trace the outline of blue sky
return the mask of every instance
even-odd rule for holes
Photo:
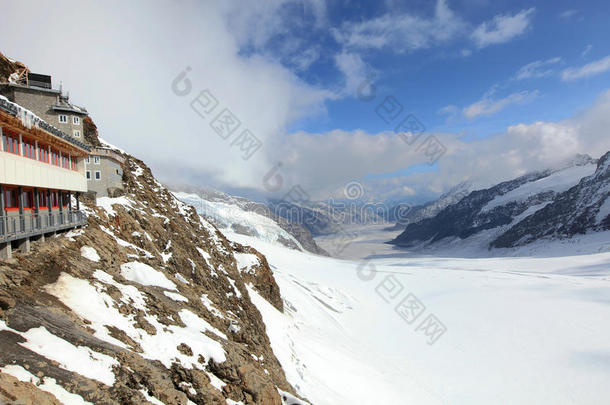
[[[324,132],[338,128],[348,130],[363,129],[372,134],[393,128],[375,115],[375,107],[387,96],[393,95],[403,104],[406,112],[414,113],[429,131],[463,132],[469,136],[477,138],[504,131],[511,124],[543,120],[555,121],[563,119],[592,104],[602,89],[610,88],[610,73],[593,75],[576,80],[562,80],[561,75],[566,69],[582,66],[610,55],[610,5],[606,2],[585,2],[553,1],[541,2],[468,0],[464,1],[447,1],[447,6],[464,25],[463,31],[455,32],[451,38],[421,46],[417,49],[401,49],[401,39],[397,39],[397,46],[371,47],[345,45],[336,40],[332,30],[390,15],[398,19],[407,15],[425,20],[434,18],[436,4],[426,1],[404,2],[330,2],[325,26],[317,28],[313,15],[287,7],[286,12],[307,28],[295,25],[294,29],[269,41],[267,51],[284,58],[276,43],[294,35],[302,40],[302,50],[315,49],[320,55],[305,70],[294,69],[308,83],[332,88],[345,79],[337,68],[335,58],[338,53],[349,52],[361,58],[367,73],[375,73],[376,99],[365,103],[354,96],[327,101],[328,115],[292,123],[291,129],[313,132]],[[495,16],[514,17],[520,13],[527,14],[523,28],[493,43],[480,47],[469,34],[483,23],[493,21]],[[500,102],[515,94],[521,94],[496,112],[469,117],[464,116],[463,109],[485,98],[486,93],[491,103]],[[518,78],[519,70],[531,63],[540,63],[529,77]],[[284,63],[290,67],[290,58],[285,58]],[[444,115],[441,108],[451,106]]]
[[[610,4],[602,1],[541,1],[435,0],[429,1],[217,0],[173,2],[61,0],[58,4],[25,0],[9,3],[0,17],[1,52],[28,65],[33,71],[50,74],[70,92],[72,101],[89,109],[103,137],[146,161],[164,183],[206,185],[249,196],[270,194],[263,180],[279,162],[282,185],[272,196],[280,199],[293,185],[303,187],[313,199],[341,198],[345,185],[359,180],[372,198],[424,202],[466,179],[484,187],[531,171],[558,166],[578,152],[598,157],[610,149]],[[220,137],[210,124],[213,117],[200,116],[192,108],[193,98],[207,88],[218,102],[218,111],[228,109],[241,121],[239,133],[246,128],[260,140],[261,149],[245,160],[233,139]],[[392,129],[410,113],[427,129],[420,142],[435,137],[447,151],[432,163],[417,144],[409,145]],[[404,107],[399,117],[386,123],[375,113],[378,106],[390,95]],[[192,90],[187,96],[177,96],[171,85],[187,67]],[[367,102],[358,96],[358,87],[374,74],[375,98]],[[36,23],[41,18],[54,21],[53,25]]]

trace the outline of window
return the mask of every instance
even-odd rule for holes
[[[48,208],[47,193],[47,191],[45,190],[39,190],[38,197],[39,195],[39,209],[45,208],[44,209]]]
[[[63,114],[58,116],[59,122],[60,123],[66,123],[68,122],[67,115],[63,115]]]
[[[23,155],[28,158],[32,159],[36,159],[36,150],[35,141],[33,141],[24,139],[22,140],[23,150]]]
[[[65,208],[69,206],[70,198],[70,196],[68,192],[61,192],[60,195],[62,206]]]
[[[75,157],[71,157],[71,168],[72,170],[77,171],[78,169],[78,159]]]
[[[80,117],[76,116],[73,116],[73,124],[75,125],[79,125],[80,123]]]
[[[90,158],[88,155],[85,159],[85,163],[88,164],[90,163]]]
[[[95,180],[101,180],[101,172],[99,171],[95,171]]]
[[[19,136],[18,135],[7,130],[4,130],[2,137],[2,141],[5,152],[16,154],[20,154]]]
[[[100,164],[100,157],[98,156],[94,156],[94,163],[96,164]]]
[[[79,138],[81,137],[81,134],[79,130],[74,130],[73,133],[74,137]]]
[[[60,166],[61,164],[59,151],[55,150],[56,149],[51,149],[51,164],[56,166]]]
[[[86,178],[87,180],[91,180],[91,172],[92,171],[88,170],[86,172]]]
[[[58,191],[52,191],[50,192],[51,202],[52,208],[58,208],[59,206],[59,195]]]
[[[5,210],[18,210],[19,208],[18,196],[17,189],[15,188],[11,188],[9,189],[5,189],[3,192]]]
[[[66,169],[70,169],[70,159],[68,156],[62,155],[61,160],[61,167]]]
[[[24,210],[30,210],[34,208],[35,208],[34,195],[34,194],[33,190],[22,190],[22,200],[24,203]]]
[[[38,146],[38,157],[39,161],[46,163],[49,163],[49,152],[48,147],[40,144]]]

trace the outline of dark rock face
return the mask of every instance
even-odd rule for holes
[[[610,190],[610,151],[599,160],[596,172],[592,175],[584,178],[575,186],[569,190],[558,195],[552,203],[524,219],[492,242],[490,247],[503,248],[521,246],[543,238],[567,238],[579,234],[584,234],[590,231],[610,230],[610,214],[599,211],[605,204],[609,204]]]
[[[0,367],[10,364],[18,365],[40,378],[52,378],[69,392],[82,396],[86,401],[103,404],[147,404],[143,391],[166,404],[226,404],[227,398],[249,404],[282,405],[277,389],[294,393],[272,351],[261,315],[250,299],[248,285],[281,312],[283,306],[280,291],[264,256],[252,248],[231,243],[212,225],[198,216],[194,208],[180,202],[154,178],[143,162],[125,154],[124,196],[111,207],[86,206],[89,224],[85,228],[32,244],[32,252],[0,263],[0,319],[6,327],[0,328]],[[67,369],[59,363],[21,345],[26,340],[21,334],[40,327],[71,344],[109,356],[117,362],[112,368],[115,381],[111,386]],[[210,339],[221,346],[227,359],[219,361],[201,356],[189,367],[173,356],[169,367],[159,360],[145,357],[142,336],[157,336],[171,329],[174,336],[187,326],[181,317],[186,310],[221,333],[217,335],[208,329],[197,339],[189,340],[183,335],[175,344],[175,355],[193,357],[199,339]],[[145,285],[125,278],[121,265],[135,261],[145,264],[175,285],[176,300],[159,286]],[[101,327],[77,312],[80,305],[104,296],[105,306],[129,323],[104,326],[111,338],[95,333]],[[15,397],[33,398],[28,403],[55,404],[54,398],[43,393],[34,384],[18,384],[12,379],[2,377],[0,381],[0,402]],[[65,304],[56,291],[72,291],[59,280],[75,280],[93,292],[74,305]],[[242,253],[257,255],[258,265],[246,274],[237,268],[236,255]],[[94,249],[100,260],[95,261],[83,254],[83,249]],[[142,298],[139,304],[134,301],[134,296]],[[103,271],[104,279],[95,276]]]
[[[86,116],[83,120],[83,135],[86,142],[91,145],[96,147],[101,146],[101,142],[99,140],[98,134],[98,130],[96,125],[90,116]]]

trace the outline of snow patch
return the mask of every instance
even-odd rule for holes
[[[171,290],[177,290],[176,285],[171,281],[161,272],[144,263],[133,261],[121,265],[121,274],[124,278],[142,285],[149,286],[156,286]]]
[[[24,347],[45,357],[58,363],[60,367],[66,370],[77,373],[85,377],[96,380],[109,386],[113,385],[115,381],[115,377],[111,367],[119,365],[118,361],[111,357],[94,351],[85,346],[76,346],[52,334],[44,327],[33,328],[25,332],[20,332],[6,326],[4,322],[0,320],[0,330],[7,330],[22,336],[27,341],[19,344]]]
[[[57,384],[56,380],[50,377],[44,377],[41,379],[35,376],[19,365],[7,365],[1,368],[0,367],[0,372],[11,375],[12,376],[23,382],[35,384],[40,389],[53,395],[62,403],[69,405],[93,405],[93,403],[86,401],[79,395],[71,393],[61,386]]]
[[[81,256],[93,262],[98,262],[100,261],[100,257],[96,250],[92,247],[87,246],[83,246],[80,250]]]
[[[201,299],[202,302],[206,309],[215,316],[223,319],[225,318],[221,311],[220,311],[214,306],[213,302],[209,299],[207,294],[202,294]]]
[[[148,314],[143,294],[132,286],[122,285],[116,282],[105,272],[96,272],[96,279],[106,281],[115,286],[124,294],[120,301],[136,300],[134,307],[143,310],[146,314],[144,318],[156,329],[154,336],[135,326],[136,322],[133,314],[125,315],[118,310],[114,301],[105,291],[104,286],[100,283],[91,284],[86,280],[76,278],[66,273],[62,273],[56,283],[46,286],[45,290],[60,300],[80,317],[88,320],[95,331],[94,336],[129,350],[126,344],[111,336],[107,327],[113,326],[123,331],[140,346],[146,359],[158,360],[168,369],[176,361],[186,368],[196,368],[205,367],[198,362],[200,356],[207,360],[212,359],[218,363],[226,361],[225,352],[221,344],[204,333],[210,332],[218,337],[226,340],[226,335],[192,312],[184,309],[177,314],[186,327],[180,327],[176,325],[165,325],[159,322],[155,316]],[[189,345],[193,352],[192,357],[181,352],[176,348],[182,343]]]
[[[180,302],[188,302],[188,299],[182,295],[177,293],[172,292],[164,291],[164,295],[175,301]]]
[[[234,255],[237,263],[237,267],[240,272],[251,274],[256,274],[254,267],[260,265],[259,258],[255,254],[245,253],[235,253]]]

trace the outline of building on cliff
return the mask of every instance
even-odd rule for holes
[[[95,193],[96,197],[104,197],[106,196],[115,197],[123,194],[123,166],[125,159],[113,150],[106,147],[96,147],[91,150],[90,156],[85,159],[86,174],[88,191],[90,193]]]
[[[13,248],[19,248],[23,251],[28,251],[30,240],[34,238],[43,238],[48,234],[84,225],[86,220],[79,208],[78,194],[87,191],[87,184],[85,172],[85,159],[90,152],[90,147],[73,136],[61,131],[40,118],[30,111],[0,95],[0,258],[11,258]]]
[[[84,120],[88,113],[84,107],[76,106],[69,101],[69,96],[63,94],[62,90],[53,89],[51,76],[32,73],[26,67],[15,73],[9,82],[0,84],[0,95],[32,112],[43,120],[76,139],[87,144],[84,135]],[[118,195],[122,194],[123,186],[122,179],[124,158],[107,148],[91,145],[91,156],[85,160],[88,192],[92,198]]]
[[[82,141],[83,137],[83,120],[88,114],[86,109],[70,103],[68,95],[64,95],[62,91],[52,88],[52,80],[51,76],[36,74],[27,71],[18,79],[13,82],[5,83],[0,83],[0,94],[4,96],[10,101],[28,109],[43,120],[76,139]]]

